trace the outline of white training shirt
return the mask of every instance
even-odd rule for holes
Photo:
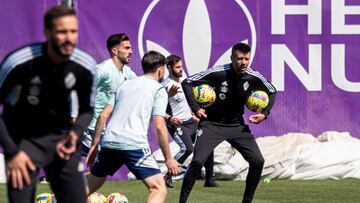
[[[162,83],[164,87],[169,88],[174,85],[179,87],[178,92],[177,94],[172,97],[169,97],[169,103],[172,110],[172,116],[176,117],[183,121],[187,121],[188,120],[192,117],[192,113],[190,108],[188,104],[184,93],[182,88],[181,84],[177,82],[169,77]]]
[[[127,80],[117,90],[115,98],[115,104],[113,104],[111,99],[108,103],[114,106],[112,114],[106,128],[101,145],[103,147],[121,150],[131,150],[147,148],[149,147],[147,134],[151,118],[156,115],[161,116],[165,116],[168,99],[167,93],[164,87],[157,81],[147,76],[142,76],[132,80]]]

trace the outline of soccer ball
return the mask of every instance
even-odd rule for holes
[[[201,107],[208,107],[213,104],[216,98],[216,94],[213,88],[210,86],[206,84],[200,84],[202,85],[195,86],[193,89],[194,98],[200,106]]]
[[[259,90],[252,92],[250,96],[247,98],[246,105],[249,110],[255,112],[262,112],[262,110],[266,108],[269,102],[269,98],[267,93],[263,91]]]
[[[36,195],[35,202],[36,203],[55,203],[56,201],[54,194],[46,193],[43,193],[39,194],[37,197]]]
[[[107,197],[106,202],[107,203],[128,203],[128,200],[126,196],[121,193],[112,193]]]
[[[88,197],[87,202],[90,203],[104,203],[106,202],[106,198],[103,194],[98,192],[95,192],[93,193]]]

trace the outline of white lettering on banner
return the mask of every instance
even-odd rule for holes
[[[307,90],[312,91],[321,91],[322,77],[321,78],[322,62],[322,46],[319,44],[310,44],[309,47],[308,73],[304,68],[289,49],[285,44],[273,44],[271,54],[272,52],[272,68],[271,72],[272,84],[280,91],[284,91],[285,87],[285,62],[299,80],[300,80]]]
[[[331,0],[331,33],[334,34],[360,34],[360,25],[346,25],[345,22],[345,15],[360,15],[360,6],[346,6],[345,4],[345,0]]]
[[[308,33],[309,35],[313,34],[314,35],[322,33],[322,7],[321,0],[308,0],[308,5],[286,5],[284,0],[271,0],[271,34],[280,34],[285,35],[285,15],[307,15],[308,29]]]
[[[308,91],[322,91],[322,44],[308,44],[308,69],[304,69],[303,65],[298,61],[296,56],[289,49],[286,44],[280,43],[272,44],[271,48],[272,82],[280,92],[285,90],[285,63]],[[319,0],[308,0],[307,5],[286,5],[284,0],[271,0],[271,33],[274,35],[285,35],[286,26],[285,17],[292,15],[307,15],[308,30],[307,31],[308,35],[322,34],[322,2],[326,2]],[[345,16],[356,15],[360,16],[360,6],[349,5],[345,5],[345,0],[331,0],[331,35],[345,34],[350,35],[356,35],[360,34],[360,24],[356,24],[346,25]],[[354,82],[347,80],[346,76],[345,57],[345,44],[331,44],[331,73],[331,77],[333,82],[339,89],[350,92],[360,92],[360,82]]]
[[[353,92],[360,92],[360,82],[351,82],[346,79],[345,72],[345,45],[343,44],[332,44],[331,49],[331,77],[335,85],[339,88],[346,91]]]

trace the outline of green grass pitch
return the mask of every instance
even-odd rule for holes
[[[269,183],[260,182],[253,202],[255,203],[300,202],[311,202],[322,203],[320,202],[345,203],[360,202],[360,179],[346,179],[344,180],[310,180],[306,181],[290,180],[273,180]],[[226,203],[241,202],[242,195],[244,190],[244,181],[217,181],[223,187],[217,188],[203,188],[203,180],[198,180],[191,194],[188,203]],[[140,181],[122,181],[120,182],[107,182],[99,191],[106,196],[113,192],[123,192],[128,198],[130,203],[145,203],[148,192],[144,184]],[[167,203],[177,203],[180,190],[181,182],[174,182],[174,188],[168,190]],[[0,184],[0,202],[6,202],[6,188],[4,184]],[[44,192],[51,192],[48,184],[39,184],[37,194]]]

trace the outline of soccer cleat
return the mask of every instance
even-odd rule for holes
[[[170,176],[166,176],[168,175],[164,176],[166,186],[169,188],[173,188],[173,186],[172,177]]]
[[[204,187],[221,187],[221,185],[220,185],[214,181],[210,181],[212,182],[206,182],[204,183]]]

